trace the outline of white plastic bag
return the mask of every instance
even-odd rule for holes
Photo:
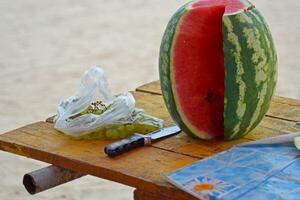
[[[118,125],[129,125],[136,122],[136,123],[153,126],[153,127],[162,128],[163,124],[163,120],[145,114],[143,110],[135,108],[135,100],[132,94],[127,91],[116,97],[111,94],[108,88],[108,83],[103,70],[97,66],[86,71],[82,77],[80,85],[76,93],[72,96],[60,102],[55,120],[55,129],[59,130],[67,135],[77,138],[92,133],[94,133],[100,130],[104,130],[105,135],[105,129],[114,127],[118,128]],[[105,108],[104,112],[101,114],[97,114],[89,113],[83,114],[91,105],[95,101],[100,99]],[[119,137],[113,135],[114,140]],[[121,138],[127,136],[123,134]],[[119,126],[119,130],[121,130]],[[117,134],[119,133],[113,132]],[[102,134],[101,138],[103,138]]]

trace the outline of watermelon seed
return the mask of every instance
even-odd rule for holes
[[[217,94],[210,92],[209,92],[205,98],[205,100],[209,102],[210,103],[214,102],[213,101],[217,96]]]

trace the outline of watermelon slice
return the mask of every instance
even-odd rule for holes
[[[250,41],[243,32],[243,28],[252,28],[262,32],[266,37],[254,35],[253,43],[258,45],[264,50],[268,48],[267,40],[271,43],[270,35],[264,21],[260,20],[260,24],[254,24],[255,18],[261,15],[249,16],[253,7],[247,0],[201,0],[190,2],[177,11],[169,23],[162,42],[160,56],[160,76],[163,95],[167,106],[172,116],[185,132],[204,139],[208,139],[219,136],[224,136],[228,139],[238,138],[255,127],[267,110],[274,89],[275,83],[266,89],[263,85],[273,81],[276,71],[276,58],[271,58],[264,62],[264,72],[252,70],[261,63],[248,62],[247,58],[256,56],[255,49],[251,49],[251,45],[242,44],[242,40]],[[274,47],[269,55],[264,52],[263,57],[274,56]],[[255,80],[259,76],[265,76],[270,75],[259,82]],[[236,33],[231,32],[233,28],[242,32]],[[231,20],[231,24],[226,24],[227,19]],[[261,96],[263,102],[258,101]],[[245,91],[247,87],[250,91]]]

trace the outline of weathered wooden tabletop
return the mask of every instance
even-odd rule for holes
[[[236,144],[300,130],[300,125],[296,123],[300,121],[300,101],[292,99],[280,97],[274,97],[269,111],[264,119],[256,129],[242,139],[227,142],[219,140],[203,141],[189,138],[184,133],[165,139],[150,146],[137,149],[113,159],[108,158],[103,151],[104,146],[112,141],[97,140],[93,141],[83,141],[73,140],[65,136],[54,129],[51,121],[43,122],[37,122],[15,130],[11,131],[0,136],[0,149],[9,152],[49,163],[65,168],[99,177],[131,186],[136,188],[135,193],[135,199],[151,200],[152,199],[193,199],[195,198],[177,189],[165,181],[160,174],[175,170],[198,160],[227,149]],[[137,107],[145,109],[146,112],[157,117],[164,119],[166,126],[173,123],[165,107],[162,97],[159,82],[157,81],[139,87],[134,93],[137,103]]]

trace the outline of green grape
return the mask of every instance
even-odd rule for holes
[[[127,126],[125,125],[112,125],[114,126],[110,126],[107,130],[107,134],[106,135],[108,139],[122,139],[127,137],[131,135],[135,131],[131,129],[130,131],[127,130]]]
[[[70,119],[74,119],[78,117],[86,114],[90,114],[91,113],[96,115],[100,115],[110,108],[113,105],[111,104],[106,107],[102,107],[89,105],[88,108],[87,108],[83,111],[82,112],[70,117]],[[92,104],[94,104],[93,102]]]
[[[106,106],[104,104],[100,104],[103,105],[105,106],[102,107],[96,106],[98,107],[94,108],[92,106],[92,110],[91,110],[93,114],[100,115],[102,114],[112,106],[112,104],[109,105],[105,107]]]
[[[126,124],[125,127],[128,132],[134,132],[135,128],[133,124]]]
[[[120,132],[124,132],[125,130],[125,125],[119,125],[115,127],[117,128],[116,129]]]
[[[100,109],[92,112],[93,114],[100,115],[106,111],[106,109]]]
[[[117,136],[121,139],[126,138],[127,134],[126,126],[125,125],[121,125],[117,128],[119,135]]]
[[[118,139],[119,135],[119,131],[116,129],[112,129],[111,131],[112,133],[112,137],[110,138],[114,140]]]
[[[88,108],[83,111],[82,112],[70,117],[70,119],[74,119],[81,116],[89,113],[89,110],[93,109],[92,108],[91,104],[90,106],[89,104]]]
[[[105,138],[106,130],[105,128],[101,128],[97,129],[97,130],[93,132],[79,137],[78,139],[91,140],[101,139]]]
[[[134,123],[133,126],[134,124],[135,131],[142,134],[146,134],[154,131],[159,129],[159,127],[151,125],[139,123]]]
[[[119,138],[119,131],[115,128],[111,128],[113,127],[109,128],[106,132],[106,138],[109,139],[110,139],[114,140]]]
[[[113,135],[114,134],[112,130],[114,129],[107,129],[106,132],[106,138],[108,139],[112,139]]]
[[[124,130],[123,132],[119,132],[118,138],[121,139],[123,139],[127,137],[127,134]]]
[[[135,129],[133,124],[126,124],[125,129],[126,127],[127,133],[126,137],[128,137],[134,134],[135,133],[136,133]]]
[[[81,112],[80,115],[88,114],[89,112],[89,111],[93,110],[93,108],[90,104],[87,109]]]

